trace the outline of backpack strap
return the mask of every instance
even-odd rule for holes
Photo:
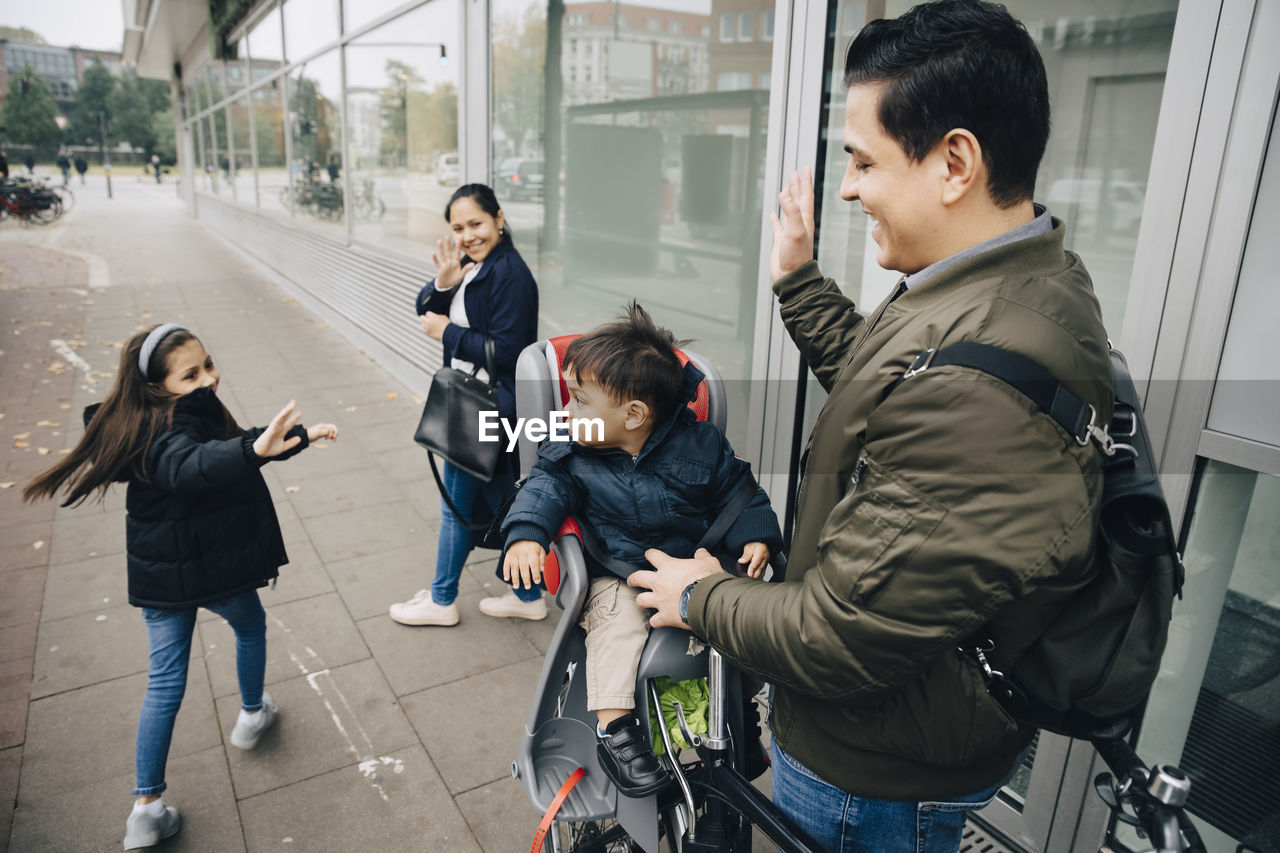
[[[885,397],[905,381],[932,368],[951,365],[972,368],[991,375],[1018,390],[1058,423],[1081,446],[1087,445],[1092,438],[1107,456],[1113,456],[1118,446],[1109,433],[1109,426],[1098,425],[1096,409],[1069,389],[1052,373],[1031,359],[1007,349],[971,341],[961,341],[939,349],[932,348],[921,351],[907,371],[886,390]]]

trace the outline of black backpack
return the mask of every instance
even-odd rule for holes
[[[960,650],[976,656],[987,677],[988,690],[1015,719],[1056,733],[1087,740],[1110,740],[1124,736],[1138,719],[1156,676],[1167,639],[1173,599],[1180,596],[1185,572],[1176,549],[1169,513],[1158,478],[1136,390],[1122,354],[1111,349],[1114,383],[1114,412],[1110,425],[1098,426],[1095,411],[1035,361],[1007,350],[970,341],[922,352],[910,368],[890,389],[931,366],[955,365],[976,369],[998,378],[1028,397],[1082,445],[1094,442],[1102,453],[1103,489],[1095,549],[1096,575],[1072,596],[1033,644],[1003,673],[993,670],[985,659],[993,644],[980,636]]]

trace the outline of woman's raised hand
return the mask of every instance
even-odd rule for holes
[[[437,240],[436,251],[432,253],[432,259],[437,268],[436,285],[437,290],[448,290],[460,284],[467,273],[476,265],[472,262],[468,262],[465,266],[461,265],[461,251],[453,237],[449,236],[442,240]]]
[[[814,239],[814,197],[812,168],[807,166],[800,173],[792,172],[786,185],[779,194],[779,205],[783,218],[776,212],[770,212],[773,241],[770,266],[772,280],[776,281],[786,274],[813,259]]]
[[[291,400],[273,419],[253,443],[253,451],[261,458],[272,458],[294,447],[302,440],[298,436],[288,437],[288,432],[300,421],[301,413],[296,410],[296,400]]]

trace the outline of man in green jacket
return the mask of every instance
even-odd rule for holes
[[[1089,578],[1102,478],[1097,451],[1076,441],[1012,387],[972,369],[950,366],[922,370],[885,395],[923,351],[964,340],[991,344],[1025,355],[1048,369],[1109,422],[1112,386],[1106,334],[1088,274],[1079,258],[1063,249],[1064,226],[1031,198],[1050,127],[1044,64],[1026,30],[1000,6],[969,0],[920,5],[898,19],[872,22],[853,40],[846,57],[845,148],[850,156],[840,193],[870,216],[879,265],[905,274],[893,294],[867,317],[813,262],[813,194],[811,173],[791,176],[773,223],[772,273],[782,319],[828,396],[802,457],[796,521],[786,583],[766,585],[729,577],[709,556],[680,561],[651,550],[656,571],[633,574],[641,606],[655,608],[652,624],[684,626],[717,648],[736,666],[776,685],[772,718],[774,801],[826,849],[866,851],[957,851],[966,814],[989,801],[1015,768],[1034,732],[1016,723],[986,691],[980,665],[957,648],[977,636],[995,638],[988,660],[998,669],[1017,658],[1063,601]]]

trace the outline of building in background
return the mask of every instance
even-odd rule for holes
[[[10,76],[20,75],[29,64],[35,75],[44,80],[62,116],[69,116],[73,108],[76,94],[86,69],[95,62],[100,62],[115,76],[119,77],[125,70],[118,52],[88,50],[77,47],[59,47],[0,39],[0,107],[8,96]]]
[[[876,266],[864,215],[837,197],[844,164],[841,65],[848,41],[872,18],[902,14],[912,0],[379,0],[262,0],[237,19],[211,21],[207,4],[190,0],[125,0],[125,61],[172,84],[180,106],[176,135],[188,210],[403,380],[423,390],[440,361],[439,346],[425,337],[408,306],[431,270],[431,249],[446,233],[443,206],[460,182],[483,181],[499,187],[508,223],[540,286],[540,328],[547,334],[591,328],[633,297],[720,367],[730,391],[729,434],[789,522],[801,447],[823,399],[778,320],[769,285],[767,212],[789,170],[815,165],[819,263],[859,305],[877,305],[896,279]],[[1138,745],[1150,761],[1179,763],[1193,775],[1191,810],[1211,850],[1275,850],[1280,824],[1280,567],[1280,368],[1264,348],[1280,310],[1274,279],[1280,223],[1280,133],[1275,133],[1280,74],[1280,4],[1258,0],[1121,0],[1009,0],[1045,56],[1055,120],[1035,195],[1066,223],[1070,245],[1088,264],[1109,331],[1141,383],[1148,424],[1181,538],[1189,580]],[[1113,826],[1090,784],[1099,767],[1090,747],[1046,734],[998,800],[978,816],[985,850],[1090,851],[1142,847],[1124,826]]]

